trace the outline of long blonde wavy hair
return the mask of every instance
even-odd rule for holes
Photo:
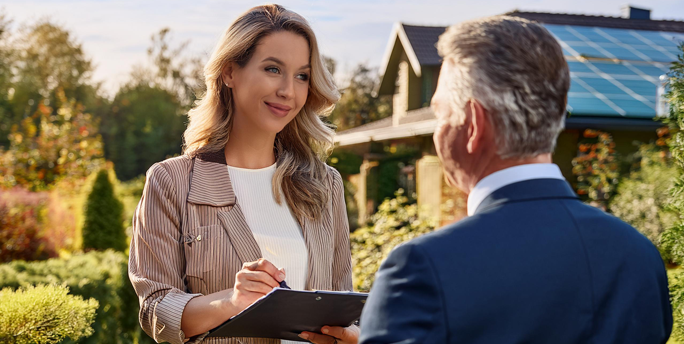
[[[328,201],[327,169],[324,162],[332,149],[334,131],[320,119],[329,115],[340,96],[331,75],[324,65],[318,49],[317,41],[312,29],[303,17],[279,5],[271,4],[252,8],[235,20],[223,35],[204,68],[206,92],[188,113],[189,123],[184,135],[184,154],[194,158],[197,154],[223,151],[229,139],[234,113],[232,90],[224,85],[221,75],[225,66],[231,61],[243,67],[249,62],[259,41],[273,32],[287,31],[300,35],[309,42],[311,72],[308,96],[305,104],[293,120],[275,137],[276,169],[272,184],[276,201],[281,204],[283,196],[297,218],[319,219]]]

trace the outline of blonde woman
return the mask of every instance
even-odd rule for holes
[[[223,36],[205,67],[206,93],[189,115],[190,122],[185,133],[184,155],[155,164],[148,170],[145,188],[134,218],[128,273],[141,303],[140,322],[145,332],[159,342],[201,341],[207,331],[221,324],[284,281],[293,289],[352,290],[349,233],[340,174],[323,163],[333,144],[333,131],[322,122],[319,116],[327,115],[339,97],[331,76],[323,65],[314,33],[304,18],[278,5],[266,5],[253,8],[234,21]],[[356,343],[359,330],[354,326],[347,328],[325,326],[320,333],[303,332],[300,337],[315,343]],[[205,343],[280,343],[280,340],[253,338],[205,338]]]

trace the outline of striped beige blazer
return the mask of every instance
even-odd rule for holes
[[[175,157],[153,165],[148,171],[144,190],[133,220],[133,234],[130,247],[129,275],[140,301],[139,320],[144,331],[158,342],[183,343],[186,339],[180,328],[181,316],[187,302],[195,296],[209,294],[233,287],[236,274],[245,262],[254,261],[262,257],[259,247],[247,223],[232,188],[224,155],[221,151],[197,156],[194,160],[186,156]],[[349,230],[344,199],[342,179],[335,169],[328,167],[328,180],[331,196],[325,212],[319,221],[298,218],[308,251],[308,269],[306,289],[317,290],[352,290]],[[280,343],[276,340],[253,338],[205,338],[202,343],[238,343],[253,344]]]

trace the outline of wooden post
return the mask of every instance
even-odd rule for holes
[[[433,155],[425,155],[416,162],[416,176],[417,202],[419,207],[427,210],[427,214],[439,220],[442,191],[443,172],[441,163],[438,157]]]

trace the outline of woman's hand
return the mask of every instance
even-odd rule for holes
[[[236,275],[235,283],[231,297],[230,302],[238,312],[243,310],[260,298],[267,294],[274,288],[279,286],[279,282],[285,280],[285,275],[284,270],[278,270],[272,263],[262,258],[257,261],[253,262],[244,263],[242,268]]]
[[[304,339],[316,344],[357,344],[360,331],[359,327],[353,325],[349,327],[344,327],[324,326],[321,330],[322,334],[311,332],[302,332],[299,336]]]

